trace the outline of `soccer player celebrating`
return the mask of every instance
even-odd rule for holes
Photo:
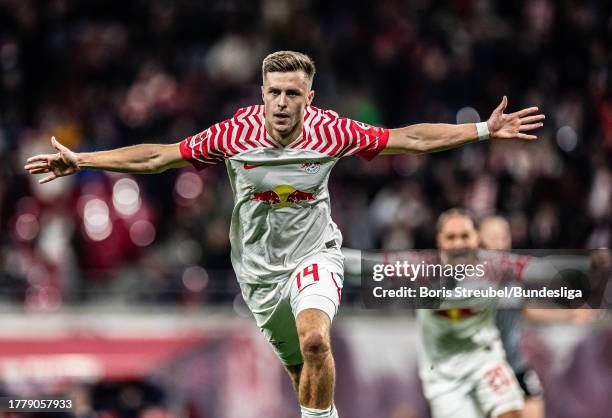
[[[315,69],[313,61],[303,53],[281,50],[267,56],[262,65],[262,104],[240,109],[232,117],[178,143],[165,145],[145,144],[94,153],[75,153],[52,138],[51,142],[57,153],[30,157],[25,168],[31,173],[51,173],[42,183],[86,169],[92,169],[134,173],[155,173],[192,164],[199,170],[223,161],[227,166],[235,201],[230,228],[231,258],[245,300],[262,331],[289,372],[298,395],[303,418],[338,417],[333,401],[335,370],[330,344],[330,326],[339,306],[343,275],[342,236],[330,216],[330,200],[326,184],[331,170],[340,157],[355,155],[370,160],[380,153],[386,154],[434,152],[488,138],[534,140],[536,136],[525,133],[542,126],[543,115],[533,106],[508,115],[503,113],[508,103],[505,96],[486,122],[475,124],[419,124],[397,129],[383,129],[340,117],[333,111],[319,109],[311,105],[315,95],[312,85]]]

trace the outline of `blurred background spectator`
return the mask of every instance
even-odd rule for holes
[[[143,142],[176,142],[232,115],[238,107],[260,102],[260,62],[268,52],[288,48],[308,52],[318,64],[315,104],[371,124],[394,127],[422,121],[458,123],[485,120],[502,95],[509,95],[511,109],[538,104],[548,117],[536,143],[504,142],[477,144],[436,155],[382,157],[369,164],[353,158],[339,163],[330,182],[334,218],[344,232],[346,246],[361,248],[424,248],[433,246],[433,220],[444,208],[464,206],[480,217],[496,212],[509,216],[517,248],[576,248],[610,246],[611,234],[612,88],[610,82],[610,3],[604,2],[548,1],[499,2],[479,1],[389,1],[370,3],[277,0],[205,2],[178,1],[80,2],[73,0],[0,0],[0,215],[3,294],[25,302],[29,310],[55,310],[67,301],[79,304],[101,289],[130,300],[151,303],[213,303],[231,300],[237,291],[229,260],[228,229],[232,200],[223,165],[199,173],[190,168],[151,176],[115,175],[88,171],[41,186],[21,168],[27,155],[50,151],[49,136],[54,135],[75,150],[100,150]]]

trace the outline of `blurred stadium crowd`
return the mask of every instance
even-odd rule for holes
[[[223,165],[199,172],[189,168],[146,177],[88,171],[41,186],[21,168],[27,156],[51,151],[49,136],[76,150],[100,150],[144,142],[176,142],[232,115],[237,108],[260,102],[260,62],[267,53],[284,48],[310,53],[317,65],[315,105],[370,124],[392,127],[421,122],[459,123],[485,120],[504,94],[509,96],[510,110],[538,104],[548,117],[537,142],[481,143],[434,155],[382,157],[368,164],[354,157],[338,163],[330,182],[333,216],[343,232],[346,246],[367,249],[432,248],[436,215],[451,206],[467,207],[477,218],[497,212],[510,218],[515,248],[592,248],[611,245],[612,159],[611,4],[602,1],[538,0],[512,2],[465,0],[442,2],[433,0],[362,2],[345,1],[231,0],[210,2],[154,0],[150,1],[0,0],[0,298],[22,304],[31,310],[54,311],[65,304],[105,300],[193,306],[232,301],[238,291],[229,260],[228,232],[232,200]]]

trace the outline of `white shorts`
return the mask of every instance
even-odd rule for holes
[[[473,355],[475,366],[471,372],[461,377],[437,374],[435,367],[423,373],[426,377],[423,381],[424,390],[431,407],[432,418],[453,418],[457,417],[466,418],[494,418],[504,413],[523,409],[523,393],[511,368],[506,361],[503,352],[483,350]]]
[[[287,279],[276,283],[262,284],[240,283],[242,295],[247,305],[253,314],[258,325],[264,335],[273,346],[278,356],[285,365],[295,365],[303,363],[296,326],[296,317],[301,311],[312,308],[321,310],[327,314],[332,322],[339,306],[343,281],[343,256],[339,249],[325,250],[306,258],[292,273]]]

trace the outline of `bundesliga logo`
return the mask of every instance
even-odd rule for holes
[[[303,167],[304,171],[310,174],[314,174],[318,172],[319,172],[321,164],[319,162],[316,162],[312,163],[306,163],[302,164],[302,169]]]

